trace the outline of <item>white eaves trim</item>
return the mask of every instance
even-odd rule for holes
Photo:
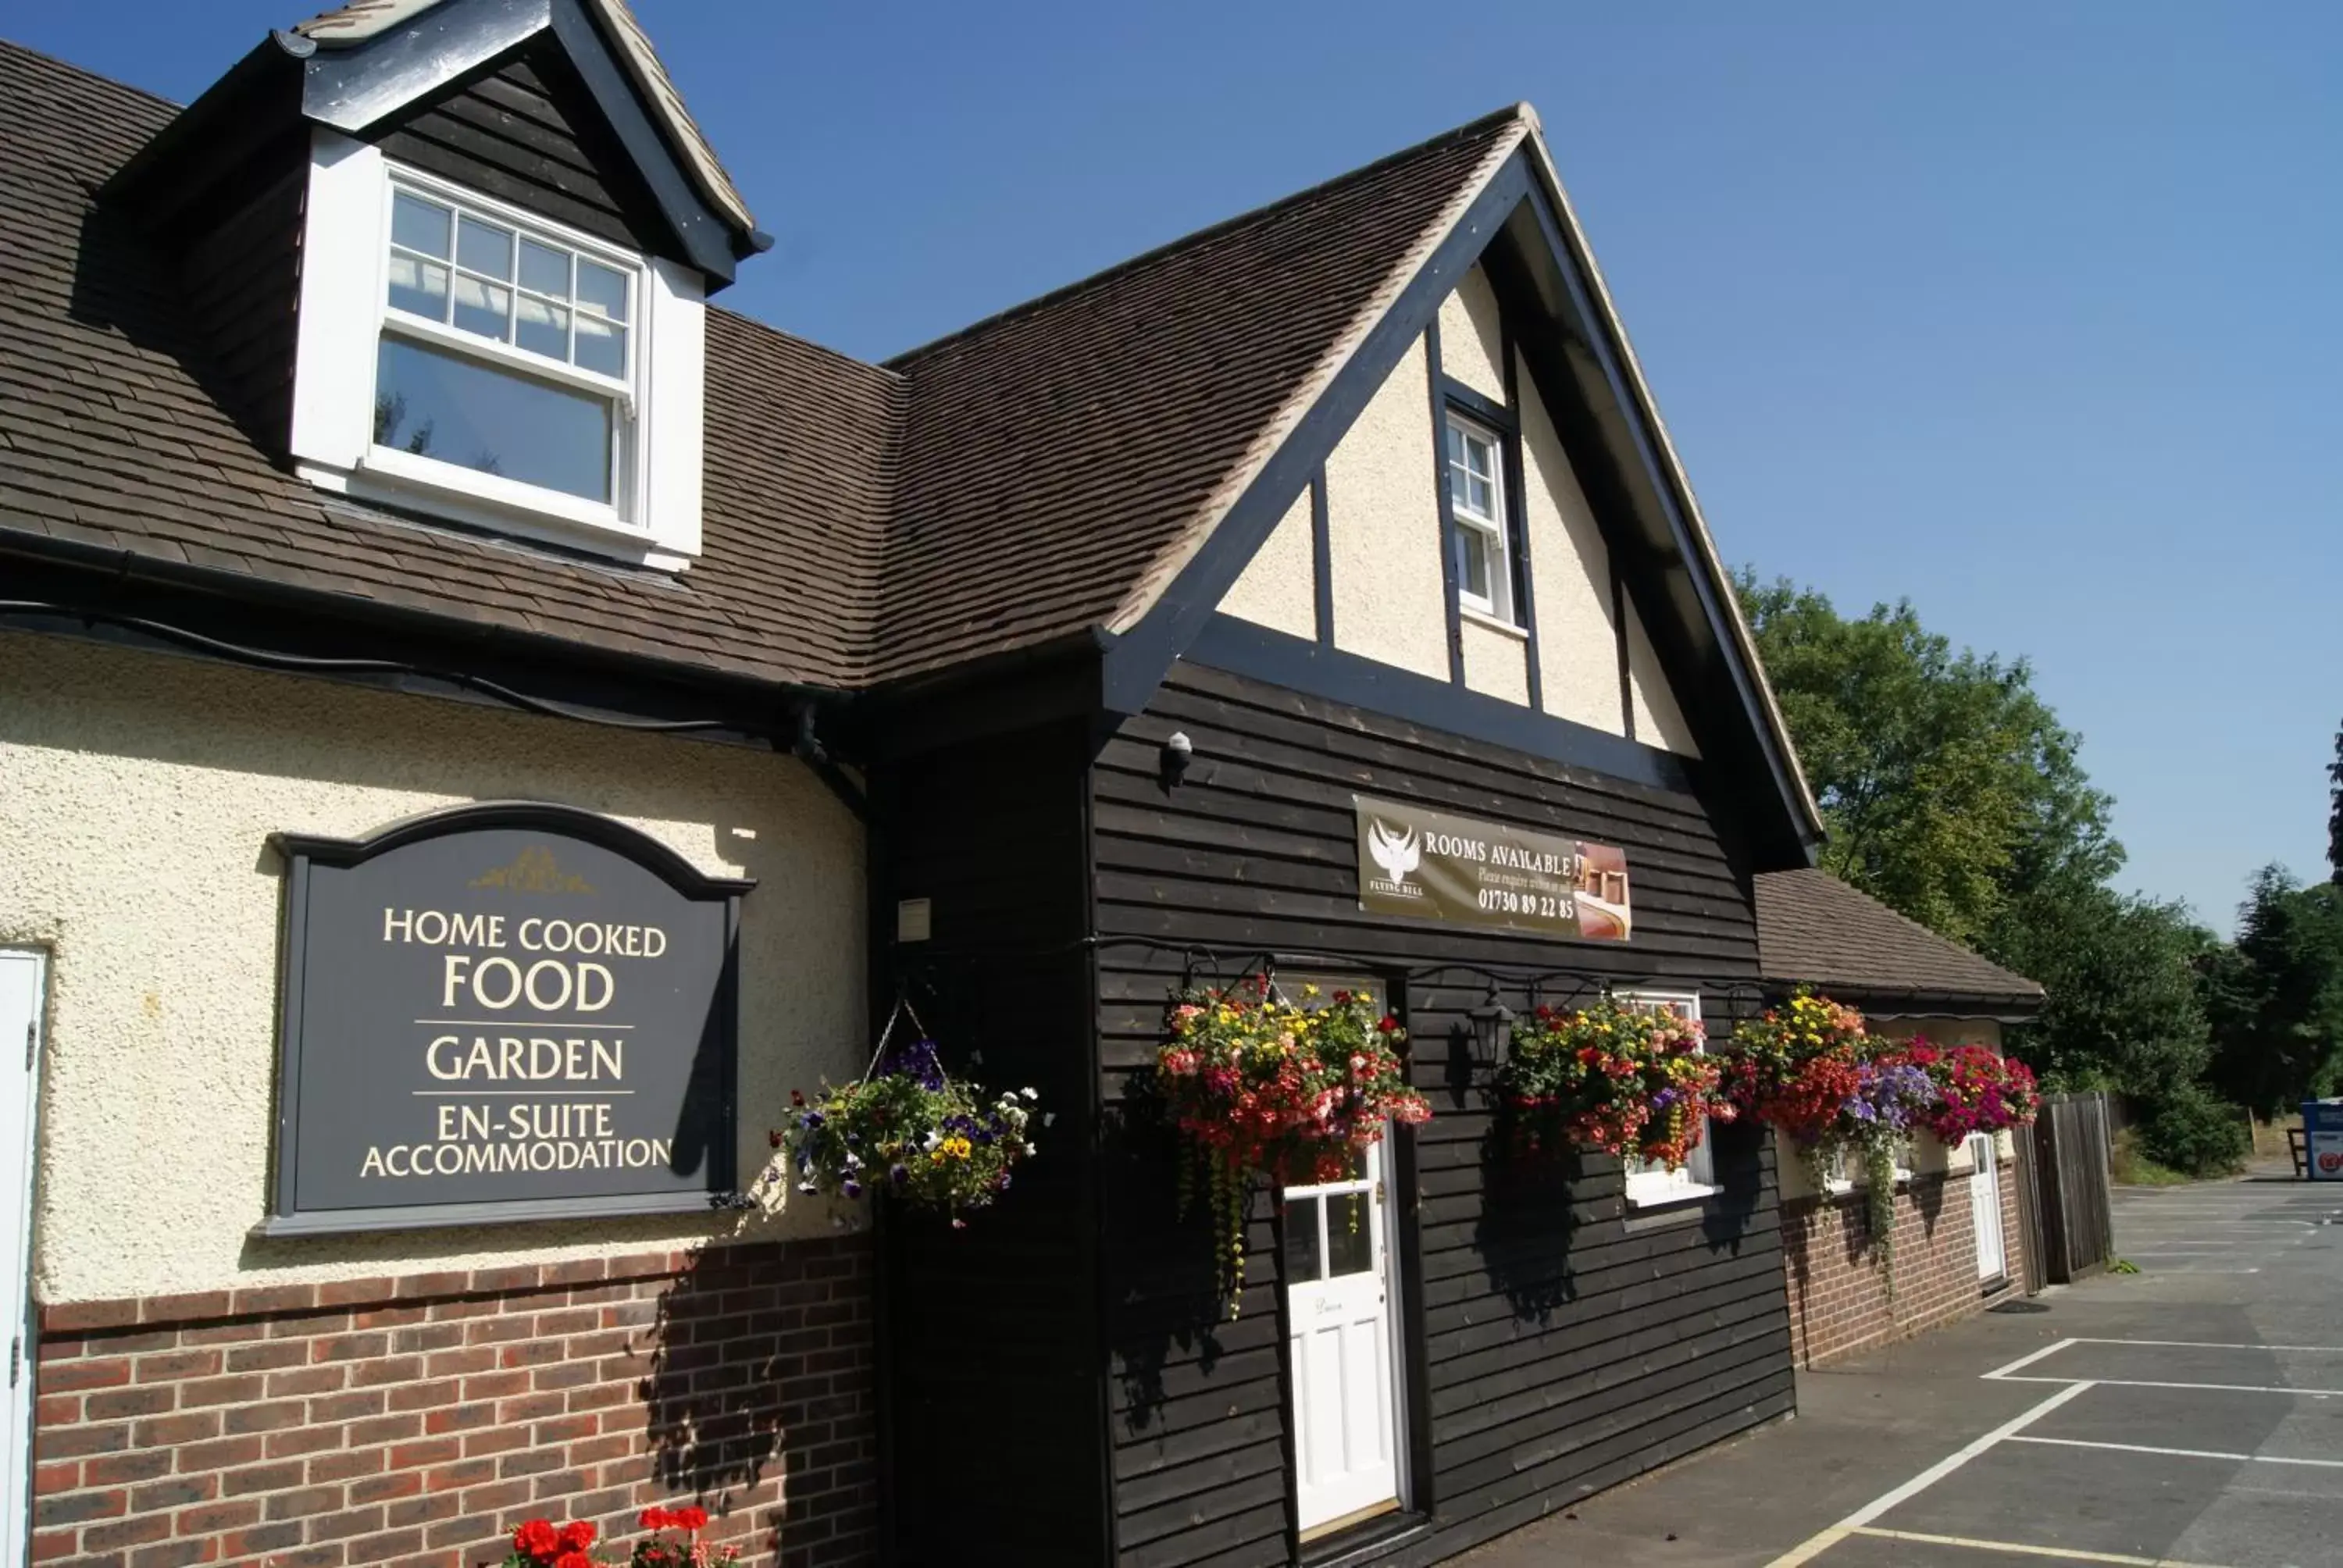
[[[324,489],[499,533],[661,569],[683,569],[701,552],[706,339],[704,280],[688,266],[614,249],[608,243],[417,171],[398,169],[397,180],[546,235],[634,275],[638,302],[628,452],[615,504],[586,499],[373,444],[374,377],[384,310],[392,169],[379,148],[323,128],[314,133],[302,247],[290,449],[297,475]],[[564,378],[558,367],[541,372],[550,379]]]

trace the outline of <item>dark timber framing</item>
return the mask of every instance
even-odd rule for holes
[[[1461,689],[1465,686],[1462,626],[1461,583],[1458,573],[1459,542],[1446,453],[1450,403],[1442,362],[1439,322],[1436,312],[1426,325],[1423,332],[1430,409],[1433,475],[1438,513],[1445,637],[1451,685]]]
[[[1610,561],[1610,594],[1619,679],[1619,696],[1624,733],[1631,740],[1636,739],[1632,663],[1633,648],[1627,619],[1624,576],[1614,556]]]
[[[1519,623],[1523,632],[1527,707],[1544,710],[1542,659],[1530,533],[1526,506],[1522,406],[1519,388],[1513,332],[1510,319],[1501,311],[1501,343],[1506,409],[1512,420],[1509,437],[1504,445],[1504,478]]]
[[[1611,558],[1652,578],[1638,603],[1667,613],[1644,617],[1687,721],[1704,733],[1704,749],[1745,790],[1763,792],[1779,804],[1747,825],[1769,856],[1785,863],[1809,863],[1819,831],[1788,750],[1779,742],[1758,671],[1745,655],[1734,610],[1691,524],[1690,505],[1662,457],[1654,417],[1623,370],[1624,351],[1587,282],[1589,262],[1568,239],[1534,155],[1520,148],[1502,165],[1140,622],[1120,634],[1105,633],[1101,698],[1110,713],[1137,712],[1211,621],[1216,607],[1326,457],[1417,338],[1426,339],[1430,398],[1442,401],[1436,338],[1439,306],[1475,262],[1484,260],[1507,311],[1520,311],[1537,329],[1510,335],[1601,521]],[[1443,577],[1453,576],[1453,560],[1443,543]]]
[[[1325,469],[1322,462],[1313,472],[1310,483],[1310,494],[1314,599],[1314,622],[1316,639],[1320,645],[1331,648],[1335,642],[1331,532]]]

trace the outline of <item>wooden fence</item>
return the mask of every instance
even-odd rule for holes
[[[2107,1095],[2093,1093],[2045,1095],[2029,1139],[2021,1138],[2018,1168],[2020,1207],[2029,1234],[2026,1266],[2027,1289],[2069,1282],[2106,1269],[2113,1255],[2109,1169],[2110,1120]]]

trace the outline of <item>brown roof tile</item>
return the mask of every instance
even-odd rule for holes
[[[860,363],[716,308],[709,312],[703,556],[680,576],[608,567],[327,497],[275,466],[205,389],[209,349],[183,310],[174,266],[94,199],[94,192],[176,112],[169,104],[11,45],[0,46],[0,534],[45,535],[459,620],[498,617],[595,647],[765,680],[848,689],[1121,623],[1142,608],[1203,538],[1534,121],[1515,107],[1071,286],[879,367]]]
[[[1763,974],[1768,980],[1870,997],[1899,996],[2016,1006],[2030,1010],[2045,995],[2040,984],[1990,962],[1820,869],[1800,869],[1760,874],[1755,879],[1755,904]]]
[[[862,447],[884,447],[891,424],[887,376],[718,310],[709,317],[710,460],[705,511],[708,558],[683,576],[620,569],[397,518],[325,496],[272,465],[201,386],[208,348],[176,307],[181,292],[168,263],[94,205],[93,192],[176,111],[162,100],[0,42],[0,236],[8,271],[0,297],[0,529],[26,529],[396,607],[468,620],[498,605],[580,643],[764,680],[844,688],[860,677],[859,628],[838,629],[825,600],[851,603],[875,545],[879,471],[824,482],[829,450],[809,439],[815,419]],[[764,470],[743,472],[749,453],[762,451]]]
[[[886,561],[875,676],[903,675],[1115,622],[1134,594],[1161,580],[1235,498],[1237,483],[1259,466],[1527,127],[1519,111],[1510,110],[1185,239],[891,360],[910,387],[904,466]]]

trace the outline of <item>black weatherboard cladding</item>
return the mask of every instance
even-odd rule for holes
[[[1574,1179],[1507,1165],[1488,1144],[1483,1093],[1492,1063],[1474,1060],[1467,1015],[1486,990],[1476,976],[1424,972],[1441,962],[1577,973],[1544,989],[1556,1004],[1584,1000],[1598,975],[1700,990],[1714,1034],[1753,1005],[1759,966],[1745,870],[1701,795],[1640,785],[1437,733],[1184,663],[1148,707],[1108,740],[1092,771],[1101,1093],[1113,1108],[1160,1043],[1164,1004],[1186,968],[1180,947],[1346,954],[1342,966],[1292,960],[1286,968],[1380,968],[1400,980],[1414,1078],[1436,1112],[1398,1149],[1398,1211],[1418,1386],[1412,1398],[1416,1501],[1430,1521],[1379,1561],[1426,1563],[1792,1407],[1792,1375],[1771,1145],[1745,1130],[1727,1132],[1717,1150],[1724,1196],[1665,1213],[1628,1211],[1617,1161],[1590,1155]],[[1286,1563],[1294,1547],[1286,1473],[1291,1453],[1273,1226],[1265,1195],[1256,1198],[1242,1315],[1214,1323],[1202,1217],[1173,1214],[1169,1150],[1116,1131],[1111,1111],[1100,1171],[1118,1561],[1142,1567]],[[1546,942],[1512,933],[1368,918],[1358,911],[1352,794],[1401,797],[1624,846],[1634,880],[1635,939],[1624,946]],[[1159,747],[1177,729],[1195,746],[1186,780],[1167,795],[1156,780]]]
[[[486,74],[415,106],[369,134],[387,156],[619,245],[667,250],[673,245],[648,189],[628,163],[567,57],[550,44],[540,44],[494,65]]]
[[[956,1232],[940,1219],[888,1211],[882,1229],[882,1392],[893,1562],[1094,1565],[1105,1557],[1092,1201],[1088,1151],[1092,1130],[1083,827],[1084,726],[1071,722],[922,752],[875,769],[873,783],[873,945],[886,959],[872,997],[882,1026],[899,986],[937,1041],[945,1068],[997,1091],[1031,1086],[1039,1092],[1035,1157],[1017,1171],[1012,1190]],[[893,944],[897,899],[929,899],[932,933],[925,942]]]

